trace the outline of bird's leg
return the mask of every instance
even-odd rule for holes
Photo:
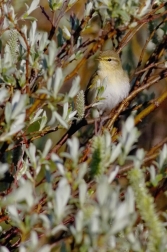
[[[108,116],[104,116],[100,115],[100,114],[99,112],[99,117],[95,119],[95,135],[97,135],[101,133],[102,129],[103,126],[105,121],[110,117]]]
[[[104,125],[105,121],[109,119],[111,117],[107,116],[103,116],[101,117],[100,118],[99,131],[99,133],[101,133],[103,125]]]

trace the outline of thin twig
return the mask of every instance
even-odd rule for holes
[[[120,169],[118,174],[122,174],[127,172],[133,168],[134,166],[134,164],[132,163],[123,167],[120,168],[122,169]],[[147,157],[147,155],[143,160],[143,164],[147,164],[146,163],[151,161],[155,159],[158,155],[158,153],[155,153],[151,155]]]
[[[167,98],[167,91],[163,93],[160,97],[156,99],[154,103],[150,104],[147,108],[141,111],[135,118],[135,125],[142,121],[143,119],[144,118],[158,107],[159,107],[161,103],[165,101]]]

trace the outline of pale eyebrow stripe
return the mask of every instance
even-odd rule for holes
[[[119,62],[119,59],[111,57],[107,57],[103,59],[107,61],[109,60],[107,59],[113,59],[111,60],[115,61]]]

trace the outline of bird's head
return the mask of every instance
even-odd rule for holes
[[[98,68],[102,70],[116,70],[120,68],[122,69],[122,66],[119,55],[114,51],[109,50],[101,52],[97,59],[98,61]]]

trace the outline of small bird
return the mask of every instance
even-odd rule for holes
[[[112,51],[108,50],[108,51],[101,52],[101,53],[98,58],[98,65],[97,70],[94,74],[90,80],[85,92],[85,104],[88,105],[92,104],[97,101],[97,99],[100,93],[100,102],[95,106],[98,111],[100,116],[103,115],[108,115],[111,111],[114,108],[124,99],[128,96],[130,88],[129,79],[127,73],[123,70],[120,58],[118,54],[114,51]]]
[[[125,98],[128,96],[130,88],[129,80],[128,76],[122,67],[121,61],[119,55],[114,51],[108,50],[101,53],[98,58],[98,65],[97,70],[92,77],[89,82],[85,92],[85,105],[88,106],[94,103],[96,103],[95,107],[98,112],[99,116],[108,116],[111,111],[114,108]],[[80,120],[81,121],[74,120],[70,128],[64,136],[60,140],[52,150],[51,152],[56,152],[64,144],[66,140],[70,137],[83,126],[87,125],[87,121],[85,117]],[[47,157],[50,158],[50,152]],[[99,100],[98,102],[98,98],[100,98]]]

